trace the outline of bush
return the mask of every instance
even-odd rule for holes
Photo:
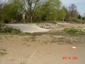
[[[79,34],[85,34],[85,30],[83,29],[82,28],[82,27],[75,28],[73,27],[71,28],[65,28],[64,31],[68,33],[76,34],[79,33],[77,34],[81,33]]]
[[[9,23],[11,21],[7,20],[4,20],[4,23]]]
[[[64,31],[67,31],[65,32],[76,34],[74,33],[78,32],[78,30],[72,27],[73,28],[65,28]]]
[[[4,25],[0,24],[0,33],[6,33],[17,34],[21,33],[21,31],[17,29],[12,28]]]
[[[75,17],[72,17],[71,20],[77,23],[83,23],[84,21]]]

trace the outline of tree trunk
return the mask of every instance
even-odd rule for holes
[[[63,18],[63,23],[64,21],[64,16]]]

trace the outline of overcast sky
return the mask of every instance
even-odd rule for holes
[[[76,5],[77,7],[77,9],[82,16],[85,12],[85,0],[61,0],[62,4],[66,6],[67,7],[71,5],[72,3]]]

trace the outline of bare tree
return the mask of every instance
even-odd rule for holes
[[[77,8],[75,4],[71,4],[71,6],[69,6],[69,13],[71,17],[77,17],[78,15],[78,13]]]
[[[40,6],[43,2],[40,0],[17,0],[19,1],[16,0],[16,1],[21,7],[26,14],[28,14],[29,19],[32,23],[33,20],[35,9]],[[41,2],[42,2],[42,3],[41,4]]]
[[[32,21],[36,21],[35,20],[40,18],[41,20],[44,16],[47,20],[47,18],[53,17],[54,19],[54,16],[57,20],[56,16],[57,18],[58,14],[57,16],[58,12],[56,11],[59,11],[61,4],[60,0],[9,0],[10,4],[12,2],[16,2],[16,4],[20,5],[21,11],[19,8],[20,11],[18,12],[24,13],[25,11],[26,15],[26,18],[30,19],[28,20],[32,22]],[[52,14],[49,13],[52,12]],[[44,6],[45,5],[47,6]],[[41,15],[41,16],[40,17],[40,15]],[[45,17],[45,16],[46,16],[47,17]]]

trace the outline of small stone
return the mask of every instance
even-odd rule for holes
[[[76,47],[74,46],[71,47],[74,49],[76,49]]]

